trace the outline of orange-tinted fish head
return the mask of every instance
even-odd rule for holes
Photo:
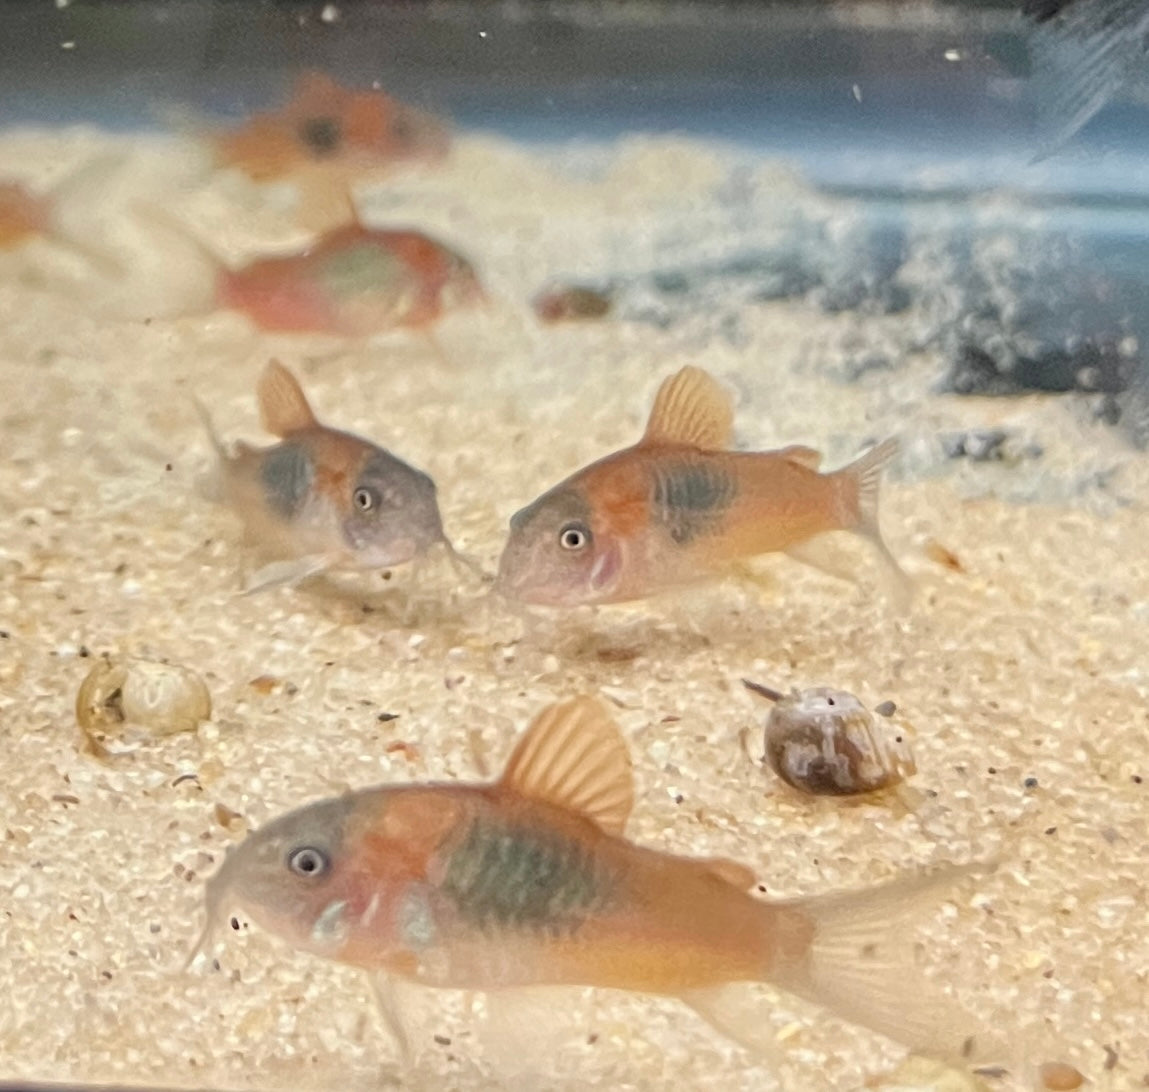
[[[437,161],[444,157],[450,145],[449,127],[439,118],[395,99],[380,90],[358,90],[344,87],[323,73],[312,72],[303,74],[296,84],[292,99],[282,111],[283,122],[296,134],[302,155],[316,161],[350,156],[365,166],[384,166],[401,161]]]
[[[560,606],[609,601],[616,598],[624,571],[625,542],[597,516],[579,486],[566,482],[550,491],[512,516],[510,534],[501,558],[495,588],[503,595],[531,604]]]
[[[262,927],[304,949],[335,957],[345,941],[350,918],[364,898],[347,845],[349,830],[356,813],[364,805],[364,797],[347,795],[300,808],[259,829],[231,851],[206,888],[206,927],[197,950],[203,950],[211,941],[224,915],[240,909]]]
[[[380,145],[396,160],[411,160],[423,162],[439,162],[447,156],[451,142],[450,129],[443,120],[423,110],[392,100],[392,108],[387,115],[385,133]]]

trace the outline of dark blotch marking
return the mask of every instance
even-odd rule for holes
[[[290,519],[299,513],[310,491],[314,476],[314,469],[309,455],[299,444],[287,442],[276,446],[265,455],[261,470],[261,478],[269,505],[281,518]]]
[[[653,497],[655,518],[667,528],[673,540],[683,546],[712,528],[734,499],[737,489],[732,477],[718,467],[699,463],[686,463],[662,468],[657,471]]]
[[[339,149],[343,136],[341,123],[337,118],[330,116],[316,116],[304,120],[298,127],[299,138],[311,152],[320,157],[332,155]]]
[[[473,823],[458,846],[452,851],[441,890],[450,897],[463,917],[482,928],[537,928],[556,934],[573,932],[585,914],[603,905],[610,885],[596,871],[591,860],[577,844],[531,830],[501,826],[480,820]]]

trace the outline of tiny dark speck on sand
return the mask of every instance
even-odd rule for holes
[[[377,721],[381,723],[386,723],[398,719],[399,714],[396,714],[388,712],[382,712],[377,715]]]

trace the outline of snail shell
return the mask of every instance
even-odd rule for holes
[[[817,795],[855,795],[889,788],[917,771],[905,728],[883,717],[876,717],[851,693],[823,686],[795,692],[786,696],[748,682],[747,687],[775,701],[765,727],[765,758],[773,770],[794,789]]]
[[[80,686],[76,701],[76,714],[79,725],[89,740],[98,745],[110,736],[118,734],[121,725],[128,724],[144,729],[152,735],[162,736],[196,729],[199,723],[211,718],[211,701],[209,692],[201,677],[193,671],[179,665],[139,659],[116,660],[105,658],[96,662]]]

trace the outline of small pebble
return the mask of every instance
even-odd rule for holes
[[[1077,1069],[1067,1063],[1057,1062],[1046,1062],[1040,1067],[1039,1074],[1041,1083],[1040,1088],[1049,1092],[1070,1092],[1081,1087],[1084,1083],[1085,1078]]]

